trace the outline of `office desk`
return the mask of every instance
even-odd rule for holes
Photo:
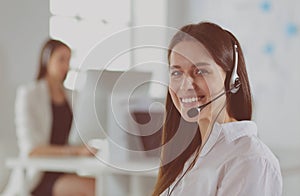
[[[140,182],[139,177],[157,177],[158,169],[145,172],[142,172],[143,168],[153,168],[157,164],[156,161],[123,161],[122,165],[129,170],[122,170],[110,167],[94,157],[39,157],[37,158],[29,158],[25,159],[17,158],[11,158],[7,159],[6,164],[8,168],[14,169],[18,169],[22,170],[21,183],[21,191],[20,195],[28,196],[29,194],[26,184],[27,183],[25,178],[26,170],[30,169],[34,169],[40,171],[53,171],[69,173],[76,173],[80,175],[95,177],[96,181],[96,195],[103,196],[105,188],[103,184],[103,180],[105,176],[110,174],[127,175],[130,177],[130,181],[129,194],[135,196],[140,195],[144,195],[139,192],[138,186]]]

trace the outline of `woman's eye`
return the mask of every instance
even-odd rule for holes
[[[200,69],[196,69],[195,72],[197,75],[204,75],[208,74],[208,71],[206,70]]]
[[[180,76],[181,74],[181,72],[179,71],[172,71],[171,74],[171,76]]]

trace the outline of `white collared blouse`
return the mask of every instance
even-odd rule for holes
[[[193,157],[190,158],[186,163],[183,171],[171,185],[169,188],[164,191],[161,195],[165,196],[169,195],[168,193],[172,192],[172,196],[179,196],[183,195],[192,196],[196,195],[207,196],[278,196],[282,195],[282,178],[279,163],[277,159],[270,150],[257,136],[257,128],[255,123],[251,121],[239,121],[221,124],[216,123],[193,168],[185,174],[175,188],[174,185],[188,167]]]

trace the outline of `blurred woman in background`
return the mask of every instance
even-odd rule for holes
[[[36,81],[29,84],[20,86],[17,91],[15,110],[15,117],[17,135],[20,152],[21,157],[50,156],[88,156],[93,155],[93,149],[89,149],[85,146],[74,146],[68,145],[68,139],[71,127],[73,117],[70,103],[71,93],[63,87],[63,83],[69,69],[69,65],[71,54],[71,49],[65,44],[60,41],[50,39],[44,45],[41,52],[39,70]],[[94,195],[95,191],[94,178],[80,177],[74,174],[66,174],[58,172],[47,172],[43,173],[32,171],[27,174],[29,184],[29,188],[34,196],[69,195]]]

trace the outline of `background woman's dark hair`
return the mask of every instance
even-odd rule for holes
[[[192,24],[182,27],[179,32],[177,32],[171,41],[169,48],[168,57],[170,62],[170,55],[175,45],[182,41],[191,41],[196,40],[203,44],[214,60],[226,73],[226,78],[224,84],[226,90],[229,90],[229,84],[234,64],[234,44],[238,45],[238,70],[237,70],[241,84],[239,91],[235,94],[226,94],[228,116],[235,118],[237,120],[251,120],[252,116],[252,99],[249,82],[242,50],[239,43],[232,33],[215,24],[207,22],[203,22],[198,24]],[[172,184],[176,178],[182,171],[185,163],[194,152],[198,153],[202,143],[200,132],[195,134],[194,138],[184,152],[171,162],[167,163],[166,157],[170,152],[165,148],[162,149],[162,157],[161,155],[162,163],[153,194],[155,196],[160,194]],[[180,120],[180,114],[176,109],[171,99],[169,92],[167,92],[165,121],[163,131],[162,144],[166,144],[178,129],[178,123]],[[193,166],[194,162],[190,165]],[[193,160],[195,161],[197,157]]]
[[[50,59],[50,58],[55,50],[60,47],[65,47],[71,50],[69,46],[68,46],[64,43],[58,40],[49,39],[49,40],[45,42],[41,51],[39,61],[39,69],[36,80],[39,80],[45,77],[47,73],[47,65]]]

